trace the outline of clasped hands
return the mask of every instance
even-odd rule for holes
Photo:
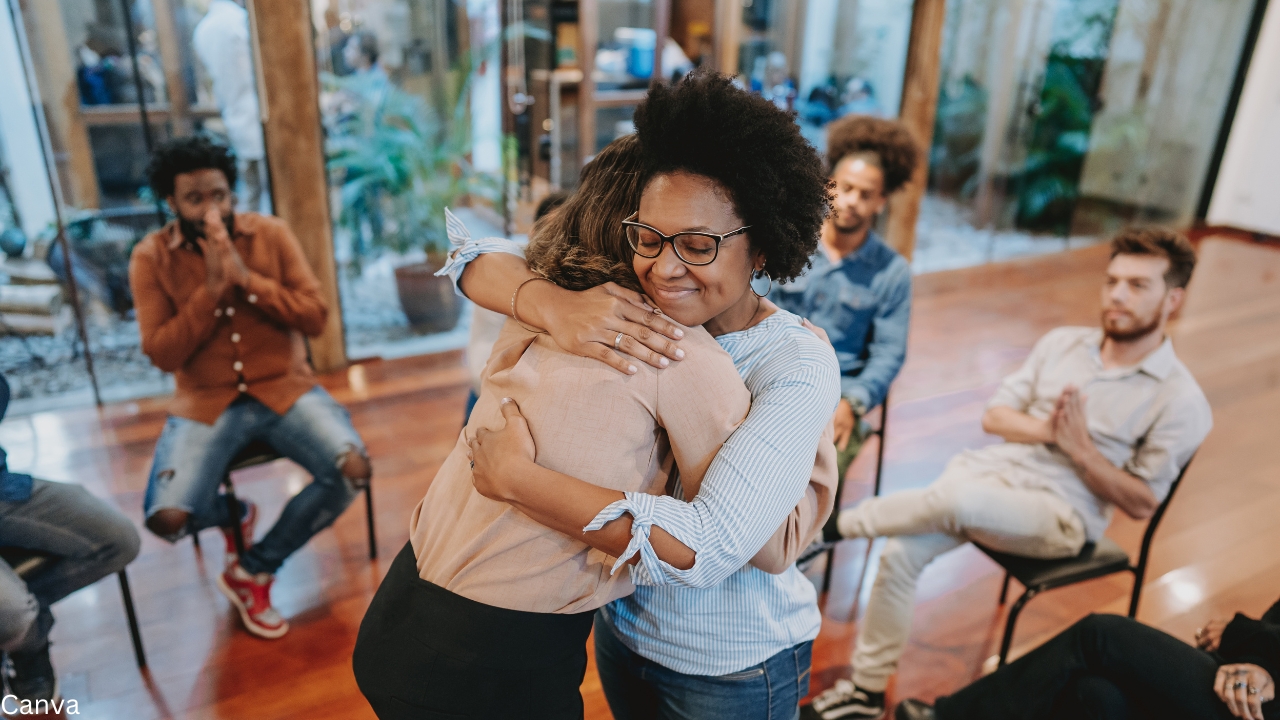
[[[526,475],[520,468],[533,464],[536,456],[536,447],[526,421],[522,415],[516,402],[508,397],[501,400],[501,411],[504,421],[503,426],[497,429],[479,428],[468,440],[467,456],[471,463],[474,487],[481,495],[490,499],[510,503],[520,478]]]
[[[198,240],[206,265],[206,289],[215,298],[220,298],[230,286],[244,287],[250,280],[249,271],[234,246],[221,216],[216,207],[206,212],[204,219],[204,237]]]
[[[1048,433],[1052,443],[1068,456],[1077,461],[1086,453],[1095,449],[1092,439],[1089,433],[1085,404],[1087,398],[1075,385],[1067,385],[1057,399],[1053,413],[1047,421]]]

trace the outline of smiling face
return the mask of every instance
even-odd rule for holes
[[[834,186],[833,211],[829,220],[839,233],[857,233],[866,230],[884,208],[887,200],[884,194],[884,172],[863,153],[855,153],[842,158],[837,164],[831,175]]]
[[[644,291],[666,315],[687,326],[701,325],[727,312],[759,304],[750,288],[751,274],[763,265],[763,255],[750,247],[749,231],[723,240],[713,263],[700,266],[687,265],[677,257],[670,244],[664,244],[661,254],[654,259],[633,255],[633,268]],[[720,234],[732,232],[746,225],[723,188],[707,177],[683,172],[676,172],[654,176],[642,193],[637,221],[650,226],[668,236],[683,231],[699,231]]]
[[[1184,288],[1168,288],[1164,276],[1170,266],[1169,258],[1149,255],[1118,254],[1112,259],[1107,269],[1107,278],[1102,291],[1102,327],[1107,337],[1122,342],[1132,342],[1158,331],[1162,333],[1168,318],[1180,305],[1185,294]]]

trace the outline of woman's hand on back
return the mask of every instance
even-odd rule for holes
[[[526,422],[520,412],[517,404],[509,398],[503,398],[501,408],[505,425],[495,430],[480,428],[468,441],[473,480],[476,489],[481,495],[494,500],[506,502],[512,498],[511,487],[522,478],[521,466],[535,463],[536,447]]]
[[[516,311],[525,322],[544,329],[561,348],[572,354],[599,360],[626,374],[634,374],[637,370],[633,361],[614,351],[615,349],[660,369],[685,357],[674,341],[683,337],[683,329],[656,310],[641,294],[610,282],[581,292],[566,291],[549,282],[532,283],[521,292],[516,304]]]

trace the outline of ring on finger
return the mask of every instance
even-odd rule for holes
[[[1232,689],[1241,689],[1247,687],[1247,683],[1242,681],[1238,681],[1232,684]]]
[[[619,332],[616,336],[612,346],[616,350],[620,350],[620,345],[625,335],[623,332]]]
[[[1252,685],[1248,685],[1246,688],[1247,695],[1257,695],[1259,692],[1258,688]]]

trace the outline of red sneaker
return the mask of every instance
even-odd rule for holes
[[[266,574],[250,575],[240,567],[237,560],[216,578],[218,587],[238,611],[247,630],[256,636],[268,639],[280,638],[288,632],[290,626],[271,605],[270,592],[274,577]]]
[[[252,546],[257,518],[257,509],[256,504],[250,501],[243,501],[246,509],[241,521],[241,530],[246,552]],[[228,568],[239,559],[236,549],[233,529],[228,527],[220,528],[224,534],[225,544],[225,559]]]

